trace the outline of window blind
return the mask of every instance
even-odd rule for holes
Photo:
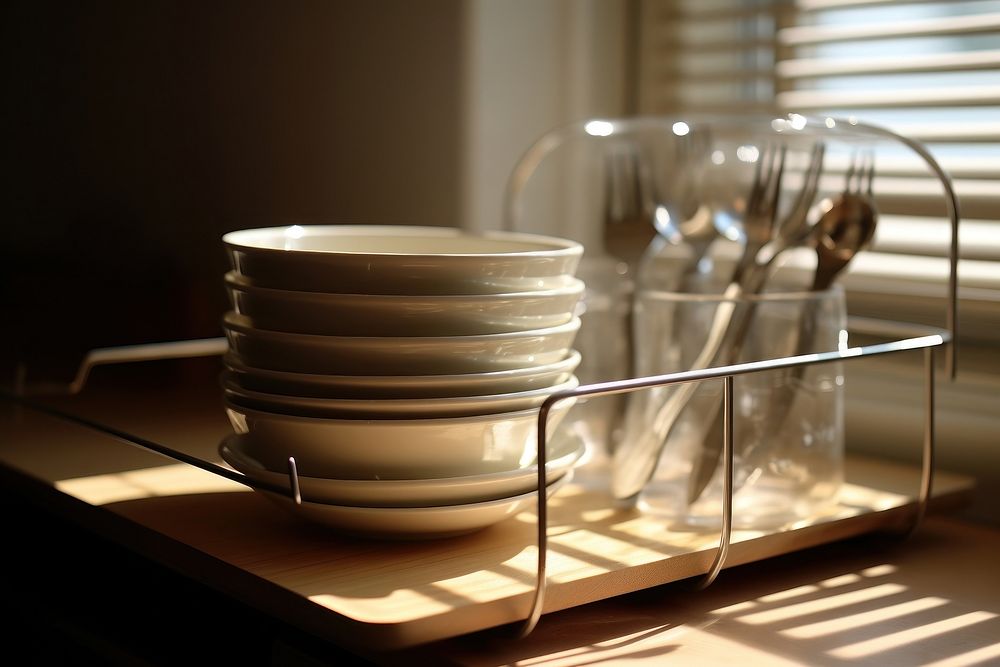
[[[960,342],[983,348],[997,345],[1000,328],[1000,0],[888,2],[884,0],[746,0],[739,2],[688,0],[644,0],[640,13],[637,112],[645,114],[674,114],[742,110],[860,118],[924,142],[951,177],[960,201]],[[914,156],[879,156],[877,168],[879,227],[872,248],[856,257],[845,280],[853,313],[943,325],[949,230],[940,201],[941,188]],[[842,181],[846,165],[831,161],[828,165],[829,178]]]
[[[640,114],[665,114],[728,112],[737,107],[750,112],[775,112],[775,38],[778,4],[771,2],[734,2],[727,0],[643,0],[638,13],[637,96],[635,104]]]
[[[849,0],[797,0],[786,24],[776,29],[776,102],[779,110],[864,118],[924,142],[952,177],[961,212],[959,283],[966,343],[995,341],[1000,309],[1000,2],[976,0],[943,2],[889,2]],[[872,250],[859,256],[846,281],[854,303],[861,310],[884,312],[894,302],[886,296],[909,298],[908,315],[932,322],[946,271],[944,258],[949,238],[945,220],[929,213],[940,190],[908,160],[879,160],[877,189],[880,225]]]

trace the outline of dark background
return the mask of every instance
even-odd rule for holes
[[[0,56],[5,100],[0,111],[5,132],[0,199],[4,240],[0,246],[0,294],[3,324],[0,366],[7,375],[16,361],[26,362],[30,378],[66,374],[85,349],[104,346],[221,335],[220,318],[227,305],[221,278],[228,265],[219,237],[228,230],[293,223],[460,224],[458,186],[461,127],[461,0],[346,2],[202,2],[128,1],[66,2],[15,0],[0,8]]]

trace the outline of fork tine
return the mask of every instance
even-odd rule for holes
[[[776,206],[780,193],[780,186],[784,164],[785,148],[775,149],[774,144],[766,143],[760,151],[754,166],[754,174],[743,218],[745,247],[735,267],[731,278],[732,282],[742,284],[748,274],[753,271],[756,254],[769,240],[777,213]]]
[[[626,172],[628,177],[629,189],[628,187],[630,204],[629,211],[629,220],[640,217],[646,208],[644,200],[644,187],[642,171],[642,163],[637,147],[632,147],[626,155],[627,167]]]
[[[771,168],[768,175],[769,179],[766,188],[767,201],[766,206],[770,213],[770,218],[772,225],[772,231],[774,228],[774,222],[777,218],[778,212],[778,207],[781,191],[781,184],[783,176],[785,159],[787,147],[783,144],[777,152],[773,155]]]
[[[655,205],[655,192],[646,159],[639,146],[632,142],[622,142],[609,145],[604,154],[604,186],[605,194],[604,209],[606,233],[613,229],[625,230],[627,226],[648,224],[650,230],[655,229],[652,224]]]
[[[875,173],[875,156],[873,151],[867,151],[867,168],[865,172],[865,184],[860,190],[870,198],[873,198],[873,184]]]
[[[750,194],[748,198],[745,216],[752,217],[767,216],[773,228],[774,222],[777,216],[777,204],[780,197],[781,187],[786,151],[786,147],[775,148],[773,144],[765,144],[759,155],[755,164],[754,173]]]
[[[766,185],[770,170],[770,156],[771,148],[770,144],[765,144],[763,148],[760,152],[754,166],[754,173],[746,208],[746,215],[756,215],[760,207],[763,195],[766,189]],[[767,173],[765,173],[765,165],[767,168]]]
[[[856,148],[851,153],[846,171],[844,176],[845,182],[844,188],[845,192],[853,192],[858,168],[859,152]]]
[[[622,175],[620,166],[621,160],[617,149],[613,148],[605,154],[605,200],[606,218],[612,221],[617,222],[624,219],[626,206]]]
[[[643,215],[652,218],[655,214],[656,205],[659,200],[658,189],[653,172],[652,166],[648,160],[644,159],[642,155],[636,154],[636,180],[637,202]]]
[[[646,245],[650,241],[641,237],[655,235],[656,228],[653,222],[656,194],[645,155],[638,144],[631,141],[620,141],[608,145],[604,153],[605,174],[604,179],[605,198],[604,207],[604,244],[606,250],[621,257],[630,256],[635,250],[632,246],[638,244]]]
[[[820,175],[822,171],[825,152],[825,144],[818,142],[813,145],[811,152],[808,165],[804,175],[803,183],[793,205],[779,227],[778,231],[797,227],[801,221],[805,219],[811,204],[817,193]]]

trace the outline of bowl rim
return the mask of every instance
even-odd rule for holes
[[[576,296],[582,296],[585,290],[585,282],[579,278],[568,275],[564,285],[544,289],[475,294],[458,293],[452,294],[392,294],[345,292],[322,292],[279,288],[255,284],[253,279],[234,270],[230,270],[223,276],[227,289],[244,292],[249,294],[258,293],[280,299],[284,295],[290,298],[305,298],[315,300],[324,300],[367,301],[389,303],[410,303],[414,301],[470,302],[522,300]]]
[[[293,507],[304,507],[321,511],[325,507],[331,512],[347,513],[358,515],[382,516],[407,515],[415,517],[427,515],[446,515],[462,512],[466,513],[491,509],[499,509],[532,500],[539,490],[535,488],[525,493],[491,500],[432,506],[398,507],[394,506],[384,507],[346,505],[333,503],[324,503],[303,499],[300,505],[286,496],[262,489],[260,492],[280,499],[284,502],[293,503]],[[545,486],[547,497],[565,486],[574,478],[571,470]],[[401,531],[374,531],[381,534],[397,534]],[[419,534],[433,531],[415,531]]]
[[[298,396],[246,389],[233,380],[228,371],[223,371],[220,382],[224,391],[238,397],[242,394],[251,400],[306,401],[319,401],[357,408],[365,404],[372,404],[373,411],[378,411],[380,407],[388,403],[395,409],[403,409],[409,406],[425,405],[429,408],[443,407],[453,402],[470,403],[470,409],[481,403],[486,408],[492,404],[521,399],[526,400],[534,399],[563,391],[576,389],[581,384],[579,379],[574,373],[565,381],[549,386],[514,392],[446,397],[380,398],[343,398]]]
[[[367,489],[387,486],[392,487],[425,486],[429,487],[440,484],[455,486],[506,481],[512,478],[537,475],[538,463],[530,466],[508,470],[449,477],[401,479],[348,479],[317,477],[302,475],[298,476],[305,482],[322,484],[332,481],[340,486],[351,487],[357,489]],[[244,461],[258,473],[288,479],[288,474],[271,470],[241,449],[238,444],[245,436],[234,432],[225,436],[216,447],[226,464],[236,468],[221,452],[225,449]],[[571,448],[567,446],[552,452],[546,461],[546,473],[564,471],[573,467],[585,454],[586,444],[581,441]],[[553,449],[565,441],[572,444],[574,437],[554,437]],[[237,472],[247,473],[237,468]]]
[[[290,253],[312,257],[333,258],[340,256],[356,258],[365,257],[393,259],[404,258],[429,258],[482,259],[491,257],[498,259],[569,257],[583,256],[583,245],[575,240],[532,233],[497,230],[478,232],[466,230],[459,227],[440,226],[343,224],[303,225],[288,225],[234,230],[223,234],[222,241],[231,250],[252,254],[283,256],[287,257]],[[344,236],[376,236],[403,235],[417,237],[439,238],[450,237],[455,238],[466,237],[490,240],[515,242],[536,245],[538,249],[501,252],[447,253],[368,252],[343,250],[318,250],[276,247],[261,244],[260,238],[285,237],[292,228],[296,230],[294,238],[325,235]]]
[[[552,374],[575,371],[582,361],[582,352],[572,347],[563,359],[552,363],[477,373],[430,375],[408,375],[404,376],[392,375],[356,375],[308,373],[259,368],[248,364],[233,350],[229,350],[223,357],[223,363],[228,369],[277,380],[309,382],[328,377],[332,382],[403,382],[409,384],[422,381],[437,384],[450,381],[475,381],[495,379],[515,379],[537,375]]]
[[[312,342],[318,344],[342,345],[367,343],[378,344],[388,344],[394,341],[409,344],[455,344],[483,342],[498,342],[543,336],[554,336],[564,334],[576,334],[581,327],[581,318],[575,315],[567,322],[559,325],[537,329],[518,330],[488,334],[479,334],[444,336],[357,336],[293,333],[253,327],[249,322],[240,322],[251,318],[228,309],[223,317],[223,330],[275,341],[283,341],[290,344],[297,340],[301,344]]]
[[[227,398],[223,397],[225,408],[243,416],[255,416],[274,421],[305,422],[306,426],[317,427],[327,426],[334,427],[350,426],[368,428],[374,425],[392,428],[406,427],[413,428],[440,428],[447,425],[470,426],[503,421],[537,420],[540,407],[534,407],[516,411],[470,415],[455,417],[432,417],[404,419],[352,418],[332,418],[291,415],[254,408],[249,408],[233,403]],[[568,410],[575,402],[576,396],[571,396],[554,403],[552,411]]]

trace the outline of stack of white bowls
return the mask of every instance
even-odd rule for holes
[[[336,225],[239,230],[223,236],[233,267],[224,279],[232,304],[223,321],[230,347],[222,380],[227,412],[236,432],[219,447],[226,462],[253,480],[288,486],[291,456],[295,460],[303,501],[299,506],[281,494],[264,493],[301,515],[350,533],[393,538],[421,538],[458,534],[482,528],[534,505],[538,471],[536,466],[538,406],[552,393],[574,388],[580,356],[572,346],[581,321],[573,315],[584,286],[574,276],[583,248],[573,241],[528,234],[496,232],[477,235],[451,228]],[[564,482],[583,451],[582,443],[558,435],[550,445],[546,478],[551,491]],[[553,435],[573,400],[559,402],[550,413],[547,435]]]

